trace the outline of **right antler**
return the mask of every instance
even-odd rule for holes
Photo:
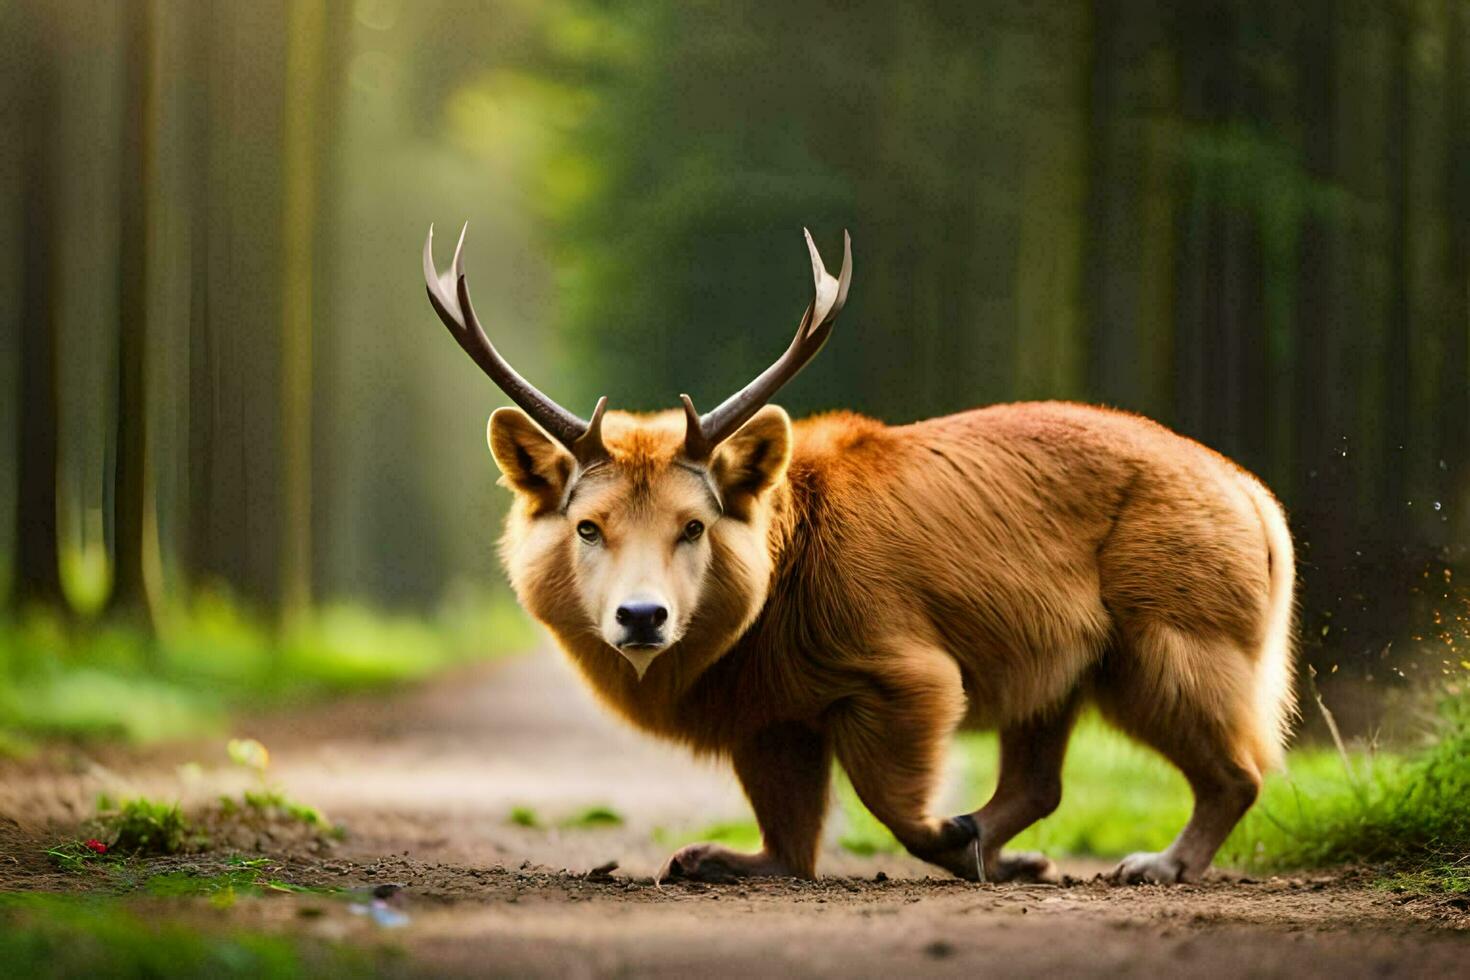
[[[461,347],[506,395],[548,433],[569,450],[583,468],[608,456],[601,437],[601,425],[607,398],[599,398],[590,423],[567,411],[527,381],[499,354],[481,327],[472,306],[462,263],[462,251],[467,224],[460,235],[450,272],[441,276],[436,272],[433,256],[433,228],[431,224],[423,255],[424,272],[428,296],[434,309]]]
[[[793,341],[779,359],[747,385],[708,414],[700,417],[687,393],[680,395],[686,415],[685,456],[693,462],[707,461],[719,444],[732,435],[764,405],[818,353],[830,335],[834,321],[846,300],[851,278],[851,239],[844,231],[844,258],[839,277],[835,279],[827,272],[809,231],[804,230],[811,258],[814,281],[814,299],[805,311]]]

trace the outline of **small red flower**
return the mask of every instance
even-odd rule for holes
[[[96,839],[89,839],[84,842],[84,846],[95,853],[100,855],[106,853],[108,849],[105,844]]]

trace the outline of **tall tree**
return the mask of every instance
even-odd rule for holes
[[[23,142],[23,214],[24,234],[19,333],[18,489],[15,519],[15,602],[19,605],[38,603],[61,607],[64,601],[60,575],[57,495],[59,419],[57,328],[56,207],[56,88],[54,75],[59,63],[43,5],[31,4],[26,18],[12,12],[11,21],[21,20],[24,30],[18,42],[35,56],[17,94],[22,125],[10,132]]]
[[[114,499],[113,589],[108,604],[108,613],[151,621],[157,605],[157,529],[150,454],[147,375],[150,261],[149,190],[157,171],[156,78],[154,67],[154,12],[152,0],[133,0],[123,17],[125,34],[122,163],[119,175],[120,231],[118,302],[116,437],[113,453]]]
[[[284,124],[284,149],[282,211],[281,424],[283,499],[281,558],[282,608],[289,616],[306,608],[311,600],[312,546],[312,379],[314,319],[313,310],[319,142],[315,134],[322,103],[325,0],[292,0],[288,5]]]
[[[279,605],[281,562],[280,342],[282,234],[281,163],[284,60],[283,3],[264,0],[259,3],[210,5],[207,25],[207,104],[200,193],[205,214],[196,230],[204,286],[191,314],[188,527],[189,569],[195,580],[226,587],[250,604],[267,611]]]

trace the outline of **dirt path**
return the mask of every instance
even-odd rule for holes
[[[287,876],[301,883],[351,887],[402,886],[393,903],[411,916],[407,927],[381,932],[342,911],[297,920],[287,899],[275,904],[277,927],[402,944],[415,972],[583,975],[889,975],[921,971],[945,974],[1198,975],[1470,976],[1470,913],[1463,902],[1405,898],[1371,887],[1365,877],[1306,876],[1255,882],[1230,878],[1191,888],[1113,888],[1091,879],[1100,866],[1074,863],[1064,887],[992,887],[940,880],[921,864],[892,856],[858,858],[827,845],[821,883],[779,882],[718,888],[693,885],[654,887],[646,880],[671,848],[662,839],[749,814],[731,777],[604,719],[555,653],[541,653],[482,667],[398,696],[350,700],[300,714],[258,718],[236,727],[271,746],[273,782],[350,827],[349,840],[325,854],[262,838],[263,850],[284,857]],[[36,862],[34,844],[87,814],[98,791],[203,799],[240,789],[246,780],[226,763],[221,743],[56,758],[0,768],[0,815],[14,821],[0,843],[13,868],[0,871],[0,887],[56,887],[60,877]],[[621,827],[539,830],[509,821],[512,807],[528,808],[549,828],[591,806],[606,807],[624,818]],[[608,860],[621,866],[610,878],[585,874]]]

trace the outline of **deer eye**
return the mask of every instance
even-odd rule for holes
[[[589,520],[583,520],[578,523],[576,529],[579,536],[583,540],[589,543],[597,543],[601,538],[601,532],[597,524]]]
[[[683,532],[684,541],[693,542],[699,539],[704,532],[705,528],[704,524],[698,520],[690,520],[685,526]]]

